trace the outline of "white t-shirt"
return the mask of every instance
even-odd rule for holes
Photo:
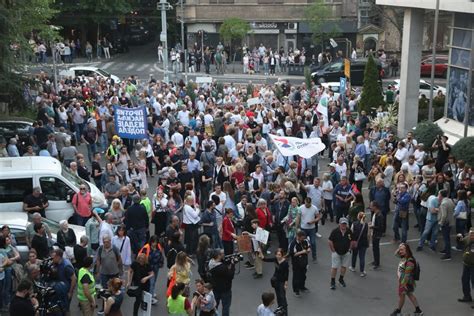
[[[318,208],[314,205],[313,205],[309,208],[307,208],[305,204],[300,207],[301,215],[301,223],[300,225],[302,229],[311,229],[315,228],[315,223],[311,224],[307,223],[313,220],[314,220],[319,213],[319,212]]]
[[[327,181],[323,181],[322,185],[323,195],[322,193],[323,199],[328,200],[332,200],[333,198],[333,191],[332,191],[329,192],[324,190],[333,190],[333,185],[331,181],[329,180]]]
[[[271,309],[269,308],[271,307],[266,307],[262,304],[260,304],[257,309],[257,316],[275,316],[275,315]]]
[[[418,175],[420,173],[420,169],[416,162],[411,165],[407,162],[402,164],[402,167],[405,166],[407,167],[409,172],[414,176]]]
[[[421,165],[425,164],[424,163],[424,159],[426,154],[427,153],[423,151],[419,151],[418,149],[414,151],[413,156],[414,154],[416,164]]]
[[[339,173],[341,177],[346,176],[347,174],[347,166],[345,162],[344,161],[343,165],[338,165],[340,164],[336,163],[336,168],[335,166],[336,172],[338,172]]]

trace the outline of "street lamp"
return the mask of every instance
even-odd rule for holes
[[[167,28],[166,11],[171,10],[172,6],[165,0],[160,0],[160,1],[157,5],[157,9],[162,11],[161,12],[162,28],[160,35],[160,40],[163,44],[163,59],[164,73],[164,77],[163,81],[166,82],[164,83],[169,82],[168,71],[168,56],[167,33]]]

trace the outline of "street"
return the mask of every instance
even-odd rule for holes
[[[330,290],[330,267],[331,263],[328,239],[331,230],[337,227],[335,223],[328,222],[323,226],[319,225],[319,232],[323,237],[317,239],[317,254],[318,260],[316,264],[310,262],[307,277],[307,287],[312,291],[299,297],[294,296],[291,287],[292,273],[290,272],[289,285],[287,292],[289,315],[295,316],[316,315],[361,315],[390,315],[397,303],[397,267],[399,260],[394,254],[398,246],[391,243],[393,233],[391,228],[393,215],[388,215],[387,236],[381,239],[381,270],[373,271],[368,265],[373,259],[372,248],[367,249],[366,262],[367,277],[362,278],[356,265],[356,272],[347,271],[345,280],[347,284],[346,289],[338,285],[335,291]],[[440,254],[435,254],[426,246],[423,251],[414,253],[421,266],[421,275],[415,291],[420,305],[425,315],[474,315],[470,304],[456,302],[462,296],[461,285],[462,261],[462,252],[452,251],[453,261],[440,261]],[[254,281],[252,276],[253,270],[246,270],[242,262],[237,268],[233,284],[233,293],[231,309],[231,315],[242,316],[251,316],[256,314],[256,308],[261,302],[261,294],[266,291],[272,291],[270,281],[274,268],[273,263],[264,263],[263,278]],[[156,286],[159,303],[152,307],[152,315],[167,315],[165,299],[167,267],[159,271],[159,279]],[[412,214],[408,236],[410,246],[415,251],[419,237],[417,229],[413,228],[414,220]],[[132,315],[134,298],[126,297],[122,306],[123,315]],[[156,178],[148,178],[149,185],[148,196],[152,198],[156,185]],[[320,161],[320,175],[327,171],[328,160],[324,159]],[[199,277],[196,264],[193,268],[191,293],[195,290],[193,281]],[[79,315],[78,303],[74,301],[71,306],[72,315]],[[407,299],[404,309],[404,313],[413,312],[414,308]],[[363,194],[365,203],[368,204],[368,190],[364,182]],[[275,236],[271,247],[272,255],[277,243]],[[85,146],[81,144],[80,151],[86,153]],[[442,243],[441,233],[437,242]],[[150,228],[152,233],[154,228],[152,224]]]

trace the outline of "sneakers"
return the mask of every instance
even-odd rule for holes
[[[349,267],[349,269],[351,272],[355,272],[356,271],[354,267],[350,266],[352,267]]]
[[[463,251],[463,250],[456,247],[457,246],[452,246],[451,249],[455,251],[459,251],[457,252]]]
[[[440,254],[445,255],[447,252],[443,250],[439,252]]]
[[[253,277],[254,279],[258,279],[263,277],[263,274],[255,273],[254,272]]]
[[[443,261],[448,261],[452,260],[451,256],[449,256],[446,254],[442,256],[441,259]]]
[[[401,310],[397,308],[398,309],[396,309],[389,315],[392,316],[399,316],[401,314]]]
[[[362,272],[361,272],[360,276],[362,277],[366,277],[367,273],[364,271]]]
[[[253,263],[252,265],[248,260],[244,265],[246,269],[253,269],[254,267]]]
[[[371,268],[374,270],[376,270],[380,269],[380,266],[379,265],[375,265]]]
[[[322,238],[322,235],[318,233],[316,233],[316,237],[318,238]]]
[[[331,282],[330,288],[331,290],[335,290],[336,289],[336,285],[335,282]]]
[[[430,247],[431,250],[436,253],[437,252],[436,247]]]
[[[346,287],[346,283],[345,283],[344,279],[340,278],[338,282],[339,282],[339,283],[342,287]]]
[[[158,301],[156,298],[152,298],[151,304],[154,305],[155,305],[159,302]]]
[[[423,316],[424,314],[419,307],[416,307],[416,310],[414,312],[414,316]]]
[[[317,263],[317,258],[312,258],[312,263],[315,264]]]
[[[416,249],[417,253],[418,252],[423,250],[423,247],[420,246],[419,245]]]
[[[458,302],[472,302],[472,298],[466,297],[462,297],[464,298],[460,298],[459,297]]]
[[[302,289],[300,290],[304,293],[307,293],[311,291],[307,288],[305,287]]]
[[[294,292],[295,297],[301,297],[301,296],[300,292]]]

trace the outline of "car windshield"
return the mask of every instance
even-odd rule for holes
[[[90,190],[90,188],[87,183],[87,182],[83,180],[83,179],[72,173],[71,173],[69,169],[63,165],[61,165],[62,167],[62,176],[72,183],[75,187],[79,187],[82,183],[83,184],[87,186],[88,190]]]
[[[104,70],[103,70],[99,68],[95,71],[102,75],[106,77],[109,77],[110,75],[109,73]]]
[[[42,218],[42,222],[47,224],[52,234],[57,234],[59,231],[60,230],[59,223],[58,223],[46,218]]]

